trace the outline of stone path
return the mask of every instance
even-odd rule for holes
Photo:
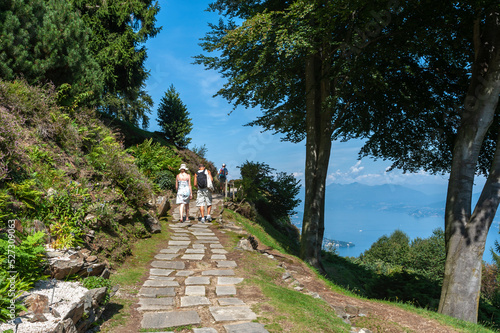
[[[139,300],[139,310],[143,315],[141,327],[148,330],[157,329],[162,331],[167,328],[193,325],[192,333],[261,333],[268,332],[263,325],[252,321],[258,318],[248,305],[238,298],[238,286],[244,279],[236,276],[234,269],[237,265],[236,261],[227,260],[226,251],[213,231],[211,223],[200,223],[196,220],[183,223],[170,223],[169,227],[171,234],[168,246],[156,255],[149,272],[149,278],[144,283],[138,294]],[[190,216],[196,216],[197,212],[193,202],[190,212]],[[176,208],[173,214],[173,221],[179,221],[179,215]],[[214,207],[221,202],[221,198],[214,197]]]

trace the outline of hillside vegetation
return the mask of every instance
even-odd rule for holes
[[[107,118],[100,119],[96,111],[76,104],[69,107],[60,107],[59,100],[60,96],[53,86],[36,87],[20,81],[0,81],[0,289],[1,320],[7,320],[6,306],[12,297],[7,297],[8,271],[12,271],[7,258],[9,246],[9,232],[15,231],[16,254],[15,265],[17,271],[16,286],[18,293],[30,289],[35,281],[47,276],[44,243],[55,249],[87,248],[111,269],[117,267],[131,252],[131,247],[137,239],[147,238],[151,236],[150,224],[156,220],[156,198],[160,195],[168,197],[175,186],[175,175],[181,162],[186,163],[192,168],[199,162],[204,161],[210,169],[215,170],[212,164],[188,150],[180,150],[156,134],[140,130],[124,122]],[[23,308],[18,304],[17,313]]]
[[[79,106],[63,107],[58,105],[58,94],[52,86],[34,87],[22,81],[0,81],[0,151],[4,152],[1,158],[0,215],[2,226],[0,244],[1,273],[0,301],[4,310],[9,301],[6,292],[8,264],[7,260],[8,230],[15,226],[17,239],[16,286],[19,291],[29,290],[36,280],[47,277],[44,244],[61,249],[80,246],[89,249],[116,272],[110,280],[126,287],[138,282],[146,270],[146,262],[155,254],[151,246],[169,238],[167,233],[152,236],[147,220],[156,219],[155,198],[160,195],[171,195],[178,166],[182,161],[193,171],[201,160],[215,173],[214,165],[189,150],[179,149],[165,141],[160,134],[144,131],[116,119],[99,117],[94,110]],[[355,259],[340,258],[333,253],[324,253],[327,274],[323,277],[296,258],[299,239],[298,230],[292,226],[288,217],[299,202],[293,198],[298,190],[298,182],[289,175],[279,173],[275,177],[267,164],[247,162],[242,165],[241,190],[232,209],[242,212],[248,219],[227,209],[224,219],[236,221],[269,250],[301,268],[296,278],[313,283],[308,288],[320,287],[343,296],[356,301],[360,296],[408,303],[428,309],[435,309],[439,279],[433,278],[443,272],[431,265],[439,260],[441,234],[427,241],[421,239],[420,246],[412,252],[407,238],[398,234],[381,240],[363,257]],[[270,331],[279,332],[284,329],[283,318],[296,318],[285,325],[302,329],[314,324],[315,330],[329,332],[325,325],[335,317],[329,305],[281,285],[282,268],[267,264],[265,269],[254,269],[263,263],[261,258],[250,255],[241,257],[248,279],[257,285],[271,306],[279,310],[279,315],[265,315]],[[400,332],[396,319],[389,325],[381,325],[382,319],[376,316],[361,323],[375,332]],[[438,321],[464,332],[488,332],[486,328],[440,317]],[[496,288],[489,290],[490,299],[482,318],[495,328],[495,302]],[[429,264],[417,270],[408,270],[409,262],[418,255]],[[322,313],[320,322],[311,323],[305,319],[307,313]],[[425,317],[435,317],[434,312],[418,310]],[[139,254],[142,244],[147,244],[148,254]],[[239,235],[230,235],[229,242],[237,242]],[[417,312],[413,306],[404,306],[404,311]],[[2,309],[1,319],[6,321],[8,313]],[[133,280],[122,279],[125,274],[133,274]],[[297,316],[298,305],[305,316]],[[267,302],[259,307],[265,314]],[[496,270],[490,267],[490,280]],[[17,304],[17,312],[23,310],[22,304]],[[258,181],[248,181],[257,174]],[[165,226],[168,220],[164,219],[159,222]],[[437,258],[425,258],[428,253]],[[110,325],[116,319],[111,315]]]

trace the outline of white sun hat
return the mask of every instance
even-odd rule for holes
[[[183,165],[182,163],[179,169],[180,170],[184,169],[184,170],[188,171],[189,169],[185,166],[187,165],[183,163]]]

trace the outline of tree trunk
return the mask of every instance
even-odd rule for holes
[[[483,35],[479,36],[479,28],[475,37],[477,53],[473,68],[472,80],[466,100],[464,112],[455,143],[447,197],[445,221],[446,256],[445,273],[438,312],[471,322],[477,322],[481,275],[482,256],[484,252],[487,235],[499,204],[500,196],[500,141],[498,141],[491,170],[473,214],[471,214],[471,202],[475,171],[481,146],[488,130],[493,121],[498,104],[500,90],[500,25],[497,23],[500,15],[492,11],[487,14]]]
[[[314,267],[323,270],[321,263],[321,252],[324,230],[325,187],[331,148],[332,122],[331,112],[325,109],[325,102],[330,93],[330,81],[327,73],[329,69],[327,62],[323,61],[319,53],[308,57],[306,64],[306,139],[305,193],[304,211],[301,240],[301,249],[300,254],[302,259]]]

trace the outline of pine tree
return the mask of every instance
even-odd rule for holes
[[[154,37],[161,29],[155,26],[156,16],[160,9],[157,0],[130,0],[125,2],[120,0],[97,1],[93,0],[71,0],[76,9],[80,12],[87,27],[91,29],[90,47],[91,51],[104,74],[104,89],[102,93],[102,104],[99,110],[108,115],[130,122],[136,126],[142,123],[143,128],[148,127],[150,109],[153,104],[151,98],[144,89],[149,73],[145,66],[147,51],[144,45],[148,38]]]
[[[191,138],[186,137],[192,131],[192,124],[187,108],[180,98],[173,85],[171,85],[162,98],[157,112],[158,116],[157,120],[166,137],[179,147],[184,148],[191,142]]]
[[[11,80],[21,77],[31,84],[51,82],[58,86],[66,83],[71,85],[71,95],[90,91],[100,93],[102,86],[102,73],[97,63],[91,55],[88,46],[90,31],[85,25],[82,19],[69,2],[62,0],[5,0],[0,3],[0,77],[6,80]]]

